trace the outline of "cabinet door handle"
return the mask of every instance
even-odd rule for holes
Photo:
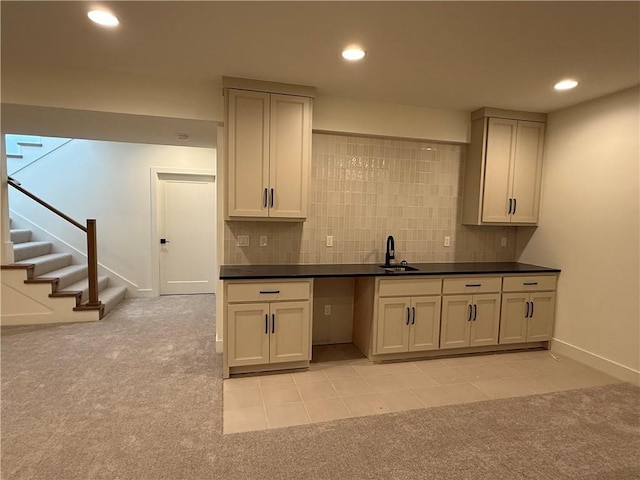
[[[468,306],[469,308],[468,317],[467,321],[471,321],[472,319],[472,315],[473,307],[470,303]]]
[[[262,290],[258,292],[261,294],[279,294],[280,292],[280,290]]]
[[[266,334],[270,333],[268,331],[268,314],[265,314],[265,334]]]
[[[266,188],[264,188],[263,203],[264,208],[267,208],[268,204],[268,189]]]
[[[515,197],[513,200],[513,215],[515,215],[517,210],[517,200]]]
[[[274,204],[274,190],[275,189],[271,188],[270,193],[271,193],[270,198],[270,207],[273,208]]]
[[[411,324],[414,325],[415,323],[416,314],[416,310],[415,307],[412,307],[412,320]]]
[[[407,314],[406,325],[409,325],[410,321],[410,308],[408,307],[406,307],[407,311]]]
[[[272,314],[272,329],[271,333],[275,333],[275,314]]]
[[[473,315],[473,321],[476,321],[477,319],[477,304],[474,304],[473,307],[474,312]]]
[[[534,302],[532,301],[530,302],[531,306],[530,317],[528,318],[533,318],[534,314]]]
[[[525,303],[525,318],[528,318],[529,316],[529,303],[527,300]]]
[[[509,198],[509,204],[508,215],[510,215],[512,213],[513,199],[511,198]]]

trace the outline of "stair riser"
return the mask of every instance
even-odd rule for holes
[[[29,242],[31,241],[32,232],[28,230],[12,230],[11,233],[11,240],[14,245],[17,244]]]
[[[38,243],[34,244],[30,242],[31,243],[20,243],[14,246],[14,261],[21,261],[32,258],[51,253],[52,245],[49,243]]]
[[[106,295],[101,298],[101,300],[105,305],[103,317],[116,307],[125,297],[127,292],[125,288],[120,288],[117,294],[106,296]]]
[[[34,277],[41,276],[47,273],[67,266],[71,264],[72,258],[73,257],[69,254],[61,256],[39,263],[35,264],[34,273]]]
[[[103,290],[107,288],[109,283],[109,278],[107,277],[99,277],[98,282],[98,291],[99,293]],[[81,292],[82,290],[81,304],[87,302],[89,298],[88,293],[88,283],[87,286],[82,289]]]
[[[62,290],[71,285],[78,282],[87,277],[87,267],[82,268],[64,275],[58,275],[57,278],[59,278],[58,287],[58,291]]]

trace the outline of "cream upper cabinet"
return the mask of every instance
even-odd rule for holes
[[[374,329],[374,354],[399,353],[432,350],[438,348],[440,328],[441,298],[441,279],[385,279],[379,281],[378,290],[377,311]],[[400,292],[411,294],[415,296],[399,296]]]
[[[230,219],[305,219],[307,214],[311,148],[311,123],[312,99],[306,96],[284,94],[231,88],[226,90],[227,188],[227,214]]]
[[[538,219],[541,185],[544,138],[546,115],[541,114],[483,109],[472,114],[471,144],[469,148],[465,174],[462,223],[475,225],[488,224],[536,224]]]
[[[499,340],[501,344],[547,341],[552,338],[555,307],[555,290],[556,276],[525,276],[523,277],[505,277],[502,298],[500,334]]]

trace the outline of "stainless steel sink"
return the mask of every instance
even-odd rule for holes
[[[419,269],[415,267],[413,267],[409,265],[379,265],[380,268],[384,268],[386,272],[393,273],[400,273],[405,272],[418,271]]]

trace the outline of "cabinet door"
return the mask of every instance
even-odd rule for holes
[[[516,139],[517,121],[497,118],[489,118],[486,147],[482,218],[483,222],[505,223],[510,222],[509,207],[509,201],[513,176],[512,165],[516,147]]]
[[[553,332],[553,326],[555,299],[555,292],[532,292],[530,295],[530,301],[532,304],[532,312],[530,312],[527,324],[527,341],[543,341],[550,340]]]
[[[270,327],[271,336],[270,341],[270,363],[310,360],[310,323],[309,302],[275,302],[270,305],[271,322]]]
[[[378,308],[376,326],[376,333],[375,354],[406,352],[408,349],[410,316],[411,312],[410,307],[410,298],[406,297],[398,298],[382,298],[378,300]]]
[[[440,344],[440,348],[454,348],[465,347],[469,345],[469,337],[471,325],[471,305],[472,297],[467,295],[442,296],[442,314]]]
[[[471,328],[469,346],[494,345],[498,345],[498,340],[500,313],[500,294],[480,294],[473,296],[474,312],[474,319],[471,323]]]
[[[505,344],[526,342],[527,330],[527,320],[525,317],[528,308],[526,304],[529,298],[529,293],[507,293],[502,295],[502,300],[500,326],[500,333],[499,344]]]
[[[512,196],[515,200],[515,211],[510,218],[512,222],[536,224],[538,220],[542,171],[543,151],[545,124],[537,122],[518,121],[517,130],[517,136],[513,174],[513,189]]]
[[[269,303],[255,304],[231,305],[227,306],[227,322],[226,343],[228,350],[228,366],[256,365],[269,363]]]
[[[431,297],[416,297],[411,300],[412,317],[409,332],[408,351],[421,351],[439,349],[440,318],[441,314],[441,296],[433,296]]]
[[[228,109],[228,145],[228,215],[243,217],[268,217],[268,208],[266,195],[269,181],[269,94],[265,93],[234,90],[229,90]]]
[[[311,119],[311,100],[305,97],[271,94],[270,149],[270,189],[273,189],[273,200],[269,191],[270,203],[269,216],[283,218],[305,218],[307,214],[309,170],[310,159]]]

